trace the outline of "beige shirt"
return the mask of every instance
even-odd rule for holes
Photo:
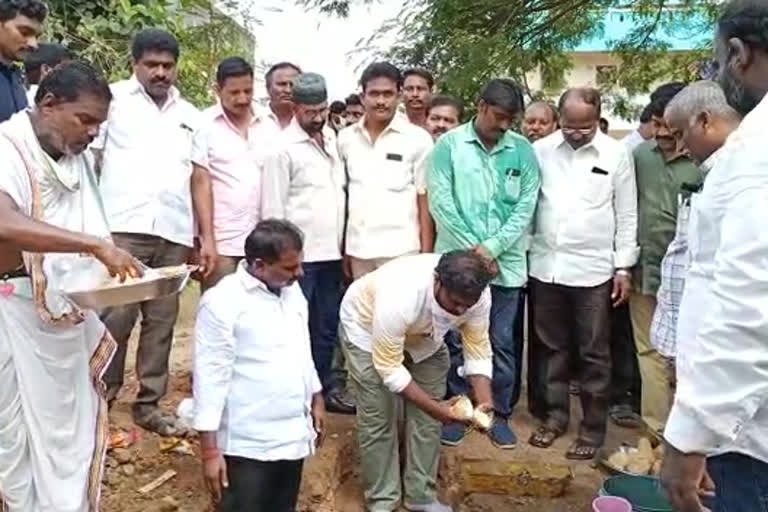
[[[417,203],[417,195],[426,193],[425,177],[427,161],[433,146],[432,138],[425,130],[396,115],[388,127],[373,142],[364,126],[365,119],[339,132],[339,155],[345,164],[348,182],[349,203],[346,238],[346,251],[348,255],[363,259],[400,256],[420,250],[420,234]]]
[[[411,382],[411,375],[403,364],[406,351],[417,364],[435,354],[444,344],[445,333],[454,328],[461,332],[464,357],[463,374],[492,377],[492,353],[488,330],[491,304],[490,288],[486,288],[477,302],[462,315],[456,316],[444,310],[435,297],[435,269],[442,256],[435,254],[420,254],[396,259],[355,281],[345,294],[340,311],[340,321],[349,342],[364,351],[372,354],[373,363],[385,386],[392,392],[399,393]]]
[[[305,235],[304,261],[315,262],[337,260],[341,258],[341,246],[344,218],[344,171],[336,146],[336,138],[332,130],[326,127],[323,132],[324,143],[322,147],[303,130],[295,120],[283,133],[279,150],[267,157],[263,168],[261,197],[262,201],[261,217],[266,219],[271,217],[288,219],[299,227]]]

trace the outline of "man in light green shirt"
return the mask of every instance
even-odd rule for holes
[[[442,136],[433,150],[427,178],[430,210],[437,227],[436,253],[471,248],[485,257],[496,274],[492,287],[492,303],[490,333],[493,350],[493,394],[496,419],[489,432],[492,441],[500,448],[514,448],[517,438],[508,424],[515,384],[516,369],[521,362],[516,346],[514,321],[527,277],[526,248],[528,231],[536,205],[540,186],[539,167],[532,147],[526,139],[508,130],[523,110],[523,99],[519,87],[513,82],[503,79],[493,79],[484,87],[479,100],[477,117]],[[448,343],[452,353],[452,367],[448,380],[449,396],[466,393],[466,383],[460,374],[462,361],[459,344],[449,336]],[[464,425],[452,424],[444,427],[442,443],[455,446],[460,443],[466,432]]]

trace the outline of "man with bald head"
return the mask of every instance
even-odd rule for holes
[[[700,167],[704,176],[723,155],[722,147],[728,137],[739,125],[741,117],[728,103],[723,91],[717,83],[710,81],[701,81],[689,85],[670,102],[665,111],[665,120],[673,134]],[[688,227],[692,196],[697,190],[685,190],[679,207],[675,237],[668,247],[661,264],[661,281],[657,295],[657,305],[653,318],[650,334],[651,343],[661,356],[672,360],[676,355],[678,313],[690,260],[688,248]]]
[[[661,272],[661,263],[668,247],[674,237],[680,197],[690,188],[697,189],[702,181],[701,171],[693,162],[675,137],[664,119],[665,110],[671,100],[685,87],[681,84],[669,84],[658,89],[662,92],[652,102],[651,112],[655,133],[655,138],[640,145],[633,152],[635,165],[638,194],[638,244],[641,249],[637,265],[632,269],[634,285],[629,307],[641,379],[641,412],[643,420],[650,429],[659,432],[663,430],[670,409],[672,397],[671,375],[666,361],[652,346],[649,333],[654,313]]]
[[[542,101],[538,101],[530,104],[525,111],[522,128],[523,133],[528,140],[532,143],[553,133],[558,130],[559,113],[556,107],[551,103]]]
[[[560,99],[561,130],[534,143],[542,174],[542,186],[536,213],[529,257],[533,342],[528,349],[540,352],[546,383],[544,424],[530,437],[530,445],[546,448],[567,431],[569,420],[569,388],[572,347],[578,347],[581,399],[584,416],[578,437],[565,454],[570,459],[591,459],[604,441],[611,379],[610,321],[612,308],[626,302],[631,288],[629,269],[638,257],[636,239],[637,217],[635,177],[631,159],[625,145],[600,132],[601,97],[597,90],[586,88],[569,89]]]

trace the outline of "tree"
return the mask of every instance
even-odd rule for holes
[[[516,79],[530,97],[548,96],[562,87],[564,75],[572,65],[566,53],[587,38],[604,36],[603,18],[607,8],[624,8],[634,19],[634,29],[624,39],[609,42],[622,63],[602,87],[617,114],[630,117],[635,107],[627,102],[628,97],[648,90],[653,84],[662,80],[689,79],[697,75],[697,65],[710,50],[706,43],[694,52],[670,53],[662,35],[682,27],[700,26],[700,33],[710,33],[717,11],[718,0],[637,0],[630,2],[619,0],[476,0],[421,0],[407,3],[395,20],[390,20],[366,42],[369,47],[382,38],[394,38],[395,42],[382,54],[403,66],[422,66],[433,70],[440,79],[440,88],[473,104],[481,85],[493,76],[505,75]],[[297,0],[302,4],[326,13],[348,16],[351,0]],[[546,90],[531,90],[525,77],[536,68],[541,72]],[[367,3],[372,0],[356,0]]]
[[[239,55],[251,60],[254,53],[254,45],[247,27],[254,21],[239,9],[237,1],[215,2],[208,0],[182,0],[174,2],[163,0],[48,0],[51,15],[45,24],[49,39],[65,43],[81,57],[101,69],[111,81],[129,77],[131,72],[130,44],[134,35],[143,28],[150,27],[164,28],[174,34],[180,42],[182,53],[179,65],[179,86],[187,99],[200,107],[210,105],[213,99],[211,86],[216,65],[223,57]]]

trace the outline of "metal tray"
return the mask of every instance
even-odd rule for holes
[[[181,292],[187,283],[192,272],[196,270],[196,266],[188,265],[180,266],[178,273],[166,276],[160,275],[127,284],[106,287],[97,289],[69,292],[64,295],[81,309],[89,309],[100,310],[104,308],[142,302],[175,294]]]

